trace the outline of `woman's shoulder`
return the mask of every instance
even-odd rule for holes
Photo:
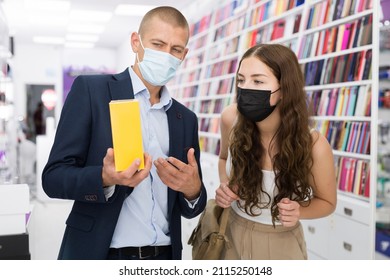
[[[314,129],[310,130],[313,141],[313,146],[312,150],[313,156],[317,157],[321,157],[330,154],[332,154],[332,149],[328,141],[324,135],[323,135],[318,131]]]
[[[227,125],[232,126],[235,121],[237,117],[237,104],[235,103],[233,103],[225,107],[221,113],[221,122],[225,125]]]

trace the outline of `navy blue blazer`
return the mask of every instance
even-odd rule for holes
[[[122,205],[126,197],[131,194],[132,188],[116,185],[114,195],[107,201],[104,194],[102,179],[102,162],[108,148],[112,146],[109,104],[110,100],[129,99],[134,98],[130,76],[127,68],[124,72],[114,75],[102,75],[80,76],[75,80],[63,106],[53,145],[46,165],[42,174],[42,186],[48,196],[54,198],[74,200],[73,206],[66,223],[66,228],[63,238],[58,259],[106,259],[113,234]],[[187,152],[190,147],[194,148],[199,170],[201,176],[199,141],[198,136],[198,122],[195,114],[174,99],[173,104],[167,112],[170,139],[169,148],[169,155],[187,163]],[[182,255],[181,228],[181,217],[190,218],[195,217],[202,212],[206,204],[207,196],[205,188],[202,182],[201,197],[193,210],[189,207],[182,193],[174,191],[168,188],[168,210],[173,259],[181,259]]]

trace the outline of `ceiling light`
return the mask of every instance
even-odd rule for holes
[[[76,10],[70,12],[70,20],[94,22],[107,22],[111,19],[112,15],[112,13],[111,12],[97,11],[88,11]]]
[[[49,27],[58,26],[67,26],[68,22],[68,18],[66,16],[60,15],[62,16],[56,15],[52,15],[45,13],[35,13],[28,15],[28,21],[30,25],[44,25]]]
[[[70,8],[70,3],[69,1],[49,0],[25,0],[24,3],[24,7],[27,9],[35,10],[56,11],[68,11]]]
[[[157,7],[156,6],[146,5],[139,5],[123,4],[119,4],[116,8],[114,12],[116,15],[131,16],[142,16],[146,13],[153,8]]]
[[[69,41],[73,41],[90,42],[96,42],[99,40],[99,36],[98,35],[82,34],[69,34],[67,35],[66,36],[66,40]]]
[[[73,24],[69,24],[68,29],[69,32],[82,33],[86,33],[99,34],[103,32],[105,28],[103,25],[85,24],[79,24],[71,23]]]
[[[66,44],[65,42],[65,47],[68,48],[93,48],[94,46],[94,44],[93,43],[85,42],[67,42]]]
[[[34,43],[49,44],[54,44],[58,45],[60,44],[64,44],[65,41],[63,37],[48,37],[40,36],[36,36],[32,38]]]

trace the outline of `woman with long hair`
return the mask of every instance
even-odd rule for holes
[[[223,259],[307,259],[306,245],[300,220],[324,217],[332,213],[336,206],[336,179],[332,149],[324,136],[310,127],[309,108],[304,87],[304,78],[296,56],[292,50],[285,46],[277,44],[259,44],[247,50],[240,61],[236,78],[236,102],[225,108],[221,115],[221,148],[219,158],[219,175],[221,184],[216,191],[216,203],[223,208],[231,207],[228,228],[229,246],[223,252]]]

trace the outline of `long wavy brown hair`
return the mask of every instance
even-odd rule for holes
[[[309,181],[311,174],[312,161],[311,150],[313,143],[310,131],[309,112],[302,71],[294,52],[287,47],[277,44],[259,44],[246,51],[240,61],[237,74],[243,60],[252,56],[257,58],[268,66],[278,80],[283,98],[278,103],[281,119],[281,124],[271,141],[269,151],[273,151],[272,163],[275,174],[275,182],[278,194],[272,199],[265,191],[263,187],[263,177],[261,161],[266,151],[261,142],[261,133],[255,123],[246,118],[238,112],[238,117],[230,135],[231,170],[229,182],[230,186],[238,186],[237,193],[243,203],[238,202],[238,206],[251,216],[261,215],[256,210],[270,207],[273,225],[278,219],[278,209],[277,204],[281,199],[286,197],[306,205],[310,202],[311,188]]]

